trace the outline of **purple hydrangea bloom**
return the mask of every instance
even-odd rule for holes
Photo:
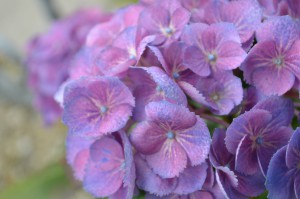
[[[68,68],[70,67],[73,57],[81,47],[89,30],[96,24],[108,20],[110,16],[100,13],[99,10],[93,9],[86,9],[75,13],[71,16],[65,19],[63,19],[55,23],[48,32],[37,36],[29,43],[26,62],[29,75],[28,84],[33,91],[35,96],[36,106],[43,116],[46,124],[51,124],[58,120],[61,115],[61,109],[57,103],[53,99],[54,95],[60,86],[68,77]]]
[[[235,107],[241,103],[243,98],[243,91],[242,87],[241,80],[233,75],[231,71],[225,71],[227,72],[217,73],[212,76],[204,78],[199,78],[195,86],[196,89],[203,95],[205,99],[204,103],[193,98],[197,102],[209,107],[214,114],[221,115],[226,115],[230,113],[233,109]]]
[[[183,41],[190,45],[186,50],[184,54],[184,65],[200,76],[208,76],[214,72],[219,71],[227,70],[231,70],[237,68],[242,62],[246,56],[245,51],[241,48],[240,38],[236,31],[235,27],[229,23],[222,22],[222,23],[213,24],[209,26],[205,24],[199,23],[190,24],[185,30],[182,37]]]
[[[204,122],[198,117],[197,117],[186,108],[180,105],[172,104],[166,101],[162,101],[160,102],[152,102],[146,106],[146,120],[140,123],[134,128],[131,134],[131,140],[137,151],[146,155],[147,164],[152,168],[155,173],[164,178],[172,178],[178,176],[183,172],[189,161],[192,166],[200,165],[206,159],[209,150],[210,138],[209,132]],[[163,160],[164,164],[160,164]]]
[[[160,68],[156,67],[132,67],[129,71],[129,76],[133,82],[133,94],[136,100],[136,107],[135,105],[133,116],[136,121],[140,121],[144,120],[145,116],[145,106],[150,102],[165,100],[169,102],[186,106],[187,105],[187,101],[186,97],[182,91],[177,84],[164,73]]]
[[[250,40],[253,35],[255,30],[261,24],[262,14],[261,9],[257,1],[251,0],[241,0],[237,1],[210,1],[209,5],[206,6],[204,10],[204,17],[203,22],[210,24],[221,22],[228,22],[234,24],[241,39],[241,43],[244,43]]]
[[[204,103],[206,101],[205,100],[202,94],[194,87],[199,79],[200,77],[185,66],[184,67],[183,58],[184,52],[187,46],[185,43],[181,42],[174,42],[169,45],[167,45],[162,49],[160,49],[156,47],[151,46],[150,48],[154,53],[158,59],[167,75],[177,83],[184,92],[195,100],[200,103]]]
[[[63,104],[64,108],[63,121],[69,128],[70,133],[85,136],[96,136],[96,137],[119,130],[125,126],[129,118],[132,114],[132,110],[135,104],[134,99],[130,91],[119,79],[112,77],[87,77],[72,81],[65,87]]]
[[[287,146],[284,147],[277,151],[275,155],[272,158],[268,169],[266,186],[267,186],[269,193],[268,198],[272,199],[291,198],[300,198],[300,172],[299,174],[300,166],[300,130],[298,127],[293,134],[290,141]]]
[[[178,177],[170,178],[164,178],[154,173],[147,163],[146,157],[140,154],[136,154],[135,159],[137,174],[137,178],[136,182],[138,187],[149,192],[158,196],[163,196],[168,195],[173,193],[178,194],[188,194],[193,192],[202,188],[206,175],[207,166],[206,162],[199,165],[193,167],[189,165]]]
[[[299,80],[300,72],[300,65],[299,61],[300,57],[299,53],[300,47],[300,28],[296,21],[295,21],[288,16],[276,17],[267,20],[257,32],[258,43],[252,48],[241,68],[244,72],[244,76],[247,82],[255,86],[255,87],[266,95],[282,95],[292,88],[296,80]]]
[[[204,17],[204,11],[206,7],[207,4],[213,0],[180,0],[182,4],[183,7],[190,11],[191,15],[190,21],[195,23],[198,22],[202,21]]]
[[[287,143],[291,135],[292,128],[288,127],[293,117],[293,104],[290,100],[278,97],[270,97],[260,102],[249,111],[235,118],[227,130],[225,141],[228,151],[235,155],[235,168],[238,172],[249,175],[254,174],[260,170],[263,175],[265,175],[271,158],[272,156],[278,149],[287,144]]]
[[[243,104],[244,106],[242,112],[247,111],[248,111],[260,101],[268,97],[266,96],[261,92],[254,87],[252,86],[250,86],[250,87],[244,90],[244,100]]]
[[[226,198],[239,198],[239,199],[257,196],[262,193],[265,189],[264,185],[265,179],[263,175],[259,171],[253,175],[244,175],[234,170],[235,162],[235,158],[233,154],[229,153],[226,148],[224,139],[226,134],[225,130],[221,129],[216,129],[213,135],[212,141],[212,145],[210,151],[209,157],[211,162],[213,166],[216,170],[216,179],[219,186],[220,186],[223,193]]]
[[[112,199],[117,199],[121,198],[128,199],[132,199],[135,186],[135,167],[133,158],[132,149],[131,145],[125,132],[121,131],[111,136],[105,136],[95,141],[90,147],[90,157],[88,162],[86,166],[86,171],[83,182],[85,189],[96,197],[108,197]]]
[[[190,14],[185,8],[183,8],[178,0],[164,0],[160,1],[156,1],[155,3],[148,7],[141,13],[138,24],[139,29],[138,32],[137,37],[142,38],[146,37],[150,35],[155,35],[155,40],[150,44],[156,45],[160,45],[172,41],[176,41],[180,36],[185,25],[189,22]]]

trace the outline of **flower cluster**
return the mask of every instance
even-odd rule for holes
[[[186,198],[221,199],[244,199],[259,196],[267,190],[271,199],[300,198],[300,130],[292,130],[298,125],[296,119],[299,113],[300,51],[300,1],[286,0],[277,1],[263,0],[142,0],[138,3],[118,10],[113,14],[102,14],[88,10],[56,23],[49,32],[34,39],[30,44],[28,54],[29,83],[36,96],[36,104],[49,124],[62,115],[62,120],[69,130],[67,140],[67,159],[77,179],[83,182],[84,189],[96,197],[107,197],[113,199],[130,199],[141,192],[148,199],[182,199]]]

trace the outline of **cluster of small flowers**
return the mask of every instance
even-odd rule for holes
[[[258,196],[268,189],[270,199],[300,198],[300,128],[294,132],[291,123],[298,111],[293,105],[299,106],[298,99],[300,75],[300,2],[299,0],[143,0],[138,3],[119,10],[112,14],[101,14],[94,10],[85,10],[55,24],[49,32],[34,39],[29,48],[28,58],[29,82],[36,96],[37,106],[48,123],[54,122],[63,110],[63,121],[69,128],[67,140],[67,159],[74,172],[75,177],[83,183],[85,190],[97,197],[108,197],[112,199],[130,199],[142,189],[146,193],[146,199],[182,199],[186,198],[221,199],[225,198],[240,199]],[[212,139],[207,125],[216,122],[211,129]],[[227,128],[214,128],[222,125]]]

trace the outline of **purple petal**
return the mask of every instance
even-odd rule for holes
[[[154,172],[163,178],[172,178],[177,176],[186,168],[187,162],[187,157],[186,153],[182,147],[177,141],[173,140],[167,140],[162,147],[160,151],[156,153],[151,155],[147,155],[146,158],[148,165],[152,168]]]
[[[164,179],[154,173],[149,167],[146,162],[140,155],[136,154],[135,157],[135,161],[137,172],[137,179],[136,183],[139,188],[149,192],[156,195],[163,196],[169,194],[174,190],[177,185],[177,179],[175,178],[168,179]]]
[[[294,183],[294,187],[296,198],[299,199],[300,197],[300,177],[298,173],[298,176],[295,178]]]
[[[252,144],[253,146],[253,142],[246,134],[241,140],[237,149],[236,153],[235,168],[237,171],[247,175],[252,175],[256,173],[259,169],[258,160],[257,156],[256,149],[253,149]]]
[[[210,161],[214,167],[222,166],[226,166],[229,162],[233,160],[234,156],[230,153],[228,151],[226,147],[225,142],[226,131],[223,129],[216,128],[213,134],[212,143],[210,151],[209,156]]]
[[[196,124],[192,127],[184,131],[178,133],[176,137],[176,139],[181,145],[185,150],[190,161],[192,166],[202,164],[206,158],[209,152],[209,151],[211,140],[209,131],[206,125],[202,120],[198,118]]]
[[[270,132],[264,134],[263,141],[264,143],[257,150],[258,160],[260,164],[262,171],[263,174],[266,175],[269,163],[272,157],[276,151],[287,144],[292,134],[292,130],[290,127],[286,127],[282,126],[283,127],[278,127],[274,129],[271,129]]]
[[[91,153],[90,151],[91,158],[88,164],[86,171],[86,175],[84,179],[84,187],[88,192],[92,194],[96,197],[106,197],[115,193],[121,186],[123,182],[124,172],[122,169],[120,169],[124,161],[124,156],[122,148],[118,142],[111,138],[107,137],[103,137],[102,139],[96,141],[91,147]]]
[[[254,135],[259,134],[260,130],[264,129],[267,124],[271,121],[272,117],[272,116],[268,111],[262,110],[260,110],[256,109],[258,110],[253,110],[245,113],[234,119],[230,126],[228,128],[226,132],[225,144],[229,152],[233,153],[231,154],[236,154],[238,146],[245,135]]]
[[[293,183],[293,177],[294,173],[286,167],[285,159],[287,147],[283,147],[275,153],[271,160],[267,174],[267,177],[266,186],[269,192],[268,197],[269,198],[275,199],[290,198],[294,198],[295,196],[294,188]]]
[[[197,119],[194,113],[190,112],[189,109],[183,106],[170,103],[166,101],[162,101],[158,102],[152,102],[148,104],[145,108],[147,117],[147,120],[153,121],[158,123],[167,124],[173,130],[184,130],[191,127],[196,123]]]
[[[236,42],[228,41],[220,45],[217,51],[218,51],[218,56],[216,66],[217,64],[217,67],[223,70],[229,70],[237,68],[242,63],[246,56],[247,55],[245,51],[242,49],[240,44]]]
[[[253,175],[245,175],[237,173],[238,185],[237,190],[243,194],[247,196],[255,197],[261,194],[265,191],[265,177],[259,172],[258,172]]]
[[[253,74],[253,83],[256,87],[256,88],[260,90],[266,95],[282,95],[291,89],[294,84],[295,80],[295,75],[288,70],[284,69],[283,70],[279,70],[268,67],[263,67],[255,70]]]
[[[206,171],[208,167],[206,163],[203,163],[203,164],[193,167],[188,167],[182,172],[178,178],[178,184],[175,190],[174,189],[174,193],[178,194],[183,195],[189,194],[198,190],[201,190],[203,184],[205,180],[207,174]]]
[[[260,101],[252,108],[255,109],[262,109],[268,111],[272,114],[272,120],[279,126],[288,126],[291,122],[294,115],[294,106],[292,100],[280,97],[277,97],[273,96],[275,97],[270,97]]]
[[[294,168],[298,166],[299,166],[300,160],[300,128],[297,128],[293,134],[291,138],[287,148],[286,163],[288,168]]]
[[[189,48],[188,46],[184,53],[184,65],[200,76],[206,76],[210,75],[211,72],[210,67],[210,66],[207,61],[206,63],[206,58],[204,54],[198,47],[194,46],[190,46]]]
[[[153,122],[149,122],[145,121],[138,124],[137,125],[132,131],[130,135],[131,140],[137,151],[143,154],[152,154],[158,152],[161,148],[163,144],[166,140],[167,139],[166,132],[160,126]]]

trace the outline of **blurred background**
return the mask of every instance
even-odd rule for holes
[[[47,31],[53,20],[53,12],[50,12],[47,6],[47,2],[52,4],[56,14],[60,17],[66,16],[82,7],[100,7],[104,10],[109,11],[128,4],[135,0],[52,0],[51,2],[46,0],[0,0],[0,199],[91,199],[92,197],[83,191],[80,183],[74,181],[72,174],[65,160],[65,143],[66,129],[60,122],[51,127],[45,127],[41,117],[31,106],[31,95],[26,86],[26,77],[23,62],[26,44],[33,36],[39,33]]]

